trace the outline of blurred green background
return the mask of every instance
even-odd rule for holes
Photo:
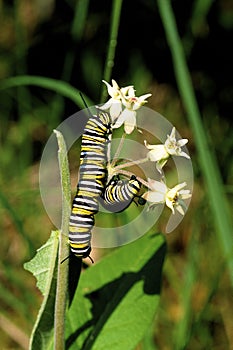
[[[216,232],[213,215],[209,205],[208,193],[201,168],[191,125],[178,90],[170,51],[156,1],[148,0],[125,1],[122,6],[116,51],[111,76],[122,86],[135,85],[137,96],[149,92],[153,94],[147,106],[159,112],[175,125],[182,137],[189,139],[188,147],[193,162],[195,181],[193,199],[182,224],[171,234],[167,236],[168,252],[165,264],[160,308],[150,332],[158,349],[174,349],[174,338],[188,339],[188,349],[233,349],[232,288],[226,264],[229,257],[225,257]],[[47,239],[53,227],[46,214],[40,197],[38,171],[43,148],[52,131],[58,124],[81,108],[71,99],[44,87],[25,84],[21,81],[17,87],[1,88],[0,93],[0,216],[1,243],[0,250],[1,259],[0,280],[0,349],[27,349],[29,337],[42,297],[35,286],[35,279],[23,269],[23,265]],[[80,0],[17,0],[13,1],[0,1],[0,80],[23,75],[40,76],[66,82],[84,93],[96,104],[100,103],[111,21],[112,2]],[[202,124],[212,153],[216,156],[229,206],[232,202],[233,145],[232,101],[233,97],[232,74],[232,47],[233,3],[229,0],[190,0],[173,0],[172,4],[202,118]],[[154,349],[144,342],[137,349]],[[166,214],[161,220],[166,221]]]

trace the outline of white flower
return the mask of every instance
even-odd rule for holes
[[[103,80],[104,83],[106,84],[108,92],[111,97],[101,108],[101,109],[105,110],[109,109],[110,110],[110,114],[113,120],[113,121],[118,117],[122,110],[121,96],[121,92],[119,87],[115,80],[112,80],[112,86],[107,82]]]
[[[161,173],[162,168],[163,168],[170,156],[165,147],[163,144],[159,145],[149,145],[145,140],[144,142],[145,146],[150,150],[147,155],[148,160],[153,161],[151,162],[156,162],[156,166],[157,170]]]
[[[186,182],[177,185],[171,189],[170,189],[162,182],[157,181],[150,179],[148,179],[149,186],[151,190],[147,191],[149,192],[144,193],[142,197],[152,204],[149,207],[149,208],[154,206],[155,204],[164,203],[171,209],[173,214],[175,214],[175,208],[180,214],[184,215],[186,207],[186,206],[183,200],[184,199],[190,198],[191,196],[190,190],[183,190],[183,188],[187,185]]]
[[[165,142],[165,147],[167,151],[170,155],[173,155],[182,156],[188,159],[190,159],[189,155],[182,151],[181,148],[183,146],[188,142],[188,139],[186,139],[176,140],[175,133],[175,127],[173,127],[173,128],[170,135],[167,135],[167,139]]]
[[[126,95],[128,91],[133,86],[122,87],[121,90],[117,83],[113,78],[112,80],[112,86],[107,82],[103,80],[102,81],[106,84],[108,92],[108,94],[112,97],[100,108],[104,110],[110,109],[109,110],[113,122],[119,116],[122,111],[122,97],[123,99],[125,94]]]
[[[158,163],[156,163],[157,170],[161,173],[161,170],[171,155],[182,156],[188,159],[190,159],[189,155],[182,151],[181,147],[185,145],[188,141],[187,139],[176,140],[175,133],[175,127],[173,127],[173,128],[170,135],[167,135],[167,140],[166,138],[165,144],[157,145],[151,145],[144,141],[146,147],[150,150],[147,155],[147,156],[150,161],[154,161]]]
[[[135,90],[131,87],[130,86],[127,92],[129,94],[122,94],[122,102],[125,107],[125,108],[122,113],[121,113],[113,126],[113,128],[119,128],[123,123],[124,125],[124,129],[127,134],[130,134],[134,129],[136,125],[136,111],[143,105],[147,102],[146,99],[152,95],[150,94],[146,94],[139,97],[135,97]]]
[[[129,134],[133,131],[136,125],[136,111],[143,105],[147,102],[146,99],[152,95],[150,94],[146,94],[136,98],[134,88],[132,85],[121,88],[118,85],[115,80],[112,80],[112,86],[107,82],[103,80],[107,87],[108,92],[111,97],[101,108],[105,110],[109,109],[110,114],[112,118],[113,124],[114,122],[113,128],[119,128],[123,124],[124,124],[125,133]]]

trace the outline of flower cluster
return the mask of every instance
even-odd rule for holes
[[[107,82],[103,80],[107,87],[110,98],[101,108],[104,110],[109,110],[113,124],[113,128],[118,128],[124,124],[124,129],[126,134],[131,134],[136,126],[136,111],[147,102],[146,99],[152,95],[150,93],[138,97],[135,96],[135,91],[132,85],[126,87],[120,88],[114,79],[112,82],[112,86]],[[162,174],[162,169],[165,165],[170,157],[176,156],[190,159],[189,155],[182,150],[182,147],[186,145],[188,141],[187,139],[182,139],[178,140],[176,137],[176,130],[174,126],[164,143],[165,144],[152,145],[148,144],[146,140],[144,141],[145,147],[149,150],[146,158],[137,161],[126,163],[113,167],[113,162],[109,167],[112,173],[124,174],[130,176],[133,174],[122,169],[123,168],[148,161],[154,162],[159,173]],[[175,214],[175,210],[184,215],[187,208],[186,207],[184,200],[191,197],[191,191],[183,188],[187,186],[186,182],[178,184],[172,188],[168,188],[164,182],[165,181],[157,181],[149,178],[147,182],[138,178],[148,189],[142,196],[149,204],[149,210],[159,203],[165,203],[167,207],[171,209],[172,213]]]
[[[107,87],[108,92],[111,97],[101,108],[106,111],[108,108],[113,122],[113,128],[118,128],[124,124],[124,129],[127,134],[131,134],[134,129],[136,125],[136,111],[147,102],[146,99],[152,95],[150,93],[138,97],[135,96],[135,91],[133,85],[121,88],[118,85],[115,80],[112,80],[112,86],[107,82],[103,80]]]

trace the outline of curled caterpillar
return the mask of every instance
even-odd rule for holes
[[[103,207],[109,211],[114,212],[120,212],[126,209],[131,203],[138,194],[141,187],[141,183],[137,180],[135,176],[132,176],[130,180],[119,180],[119,177],[114,177],[109,183],[102,194],[100,202]]]

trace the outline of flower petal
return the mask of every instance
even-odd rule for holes
[[[179,156],[182,156],[188,159],[190,159],[190,156],[184,152],[182,150],[179,154]]]
[[[124,87],[120,89],[122,96],[123,97],[125,98],[129,91],[131,91],[132,88],[134,92],[135,91],[133,87],[133,85],[129,85],[131,86]]]
[[[167,207],[169,207],[171,209],[173,214],[175,214],[173,203],[167,196],[166,199],[166,203]]]
[[[161,203],[165,202],[165,195],[162,193],[151,191],[149,191],[145,193],[141,196],[149,202],[154,203]]]
[[[149,149],[153,149],[155,145],[152,145],[148,144],[148,143],[145,139],[144,142],[145,146]]]
[[[110,108],[110,114],[112,118],[113,123],[115,120],[120,114],[122,110],[122,105],[120,101],[114,101],[114,104],[113,102]]]
[[[164,145],[156,145],[148,152],[147,156],[150,161],[158,161],[162,159],[168,159],[169,157],[169,155],[167,151],[166,150]]]
[[[146,99],[152,96],[152,94],[150,93],[142,95],[139,97],[138,98],[138,99],[140,103],[144,102],[148,102],[144,100],[146,100]]]
[[[128,110],[124,110],[126,111],[125,114],[127,114],[125,122],[124,131],[125,129],[126,134],[131,134],[134,129],[136,125],[136,112]]]
[[[126,96],[130,98],[135,97],[135,88],[134,90],[133,86],[130,86],[128,90],[128,96]]]
[[[180,197],[183,199],[187,199],[191,197],[192,196],[189,190],[181,190],[179,193]]]
[[[166,194],[167,190],[167,186],[162,182],[158,181],[148,178],[148,183],[150,188],[154,191],[160,192],[161,193]]]
[[[176,210],[182,215],[186,214],[185,213],[183,207],[179,204],[176,205]]]
[[[177,143],[178,146],[181,147],[188,143],[188,139],[180,139],[182,140],[178,140]]]
[[[187,184],[188,183],[184,182],[179,184],[178,184],[171,189],[170,191],[172,191],[176,192],[185,187]]]
[[[125,124],[124,128],[126,133],[129,134],[133,131],[136,125],[136,112],[126,109],[125,108],[118,118],[113,126],[113,128],[119,128],[123,123]]]
[[[150,97],[153,94],[146,94],[144,95],[143,95],[137,98],[135,98],[133,105],[133,110],[137,110],[143,105],[149,101],[146,101],[146,98]]]
[[[120,89],[117,83],[113,78],[112,81],[112,88],[115,90],[119,90]]]
[[[114,125],[111,127],[115,129],[121,127],[121,126],[125,121],[125,115],[123,113],[125,112],[123,111],[119,116],[116,121]]]
[[[112,98],[110,98],[105,104],[101,106],[101,109],[106,110],[110,108],[112,104],[115,100]]]
[[[114,79],[112,79],[112,86],[107,82],[104,80],[101,81],[104,82],[106,84],[109,95],[114,99],[120,99],[120,89],[118,85]]]
[[[175,136],[175,131],[176,131],[175,127],[173,127],[171,132],[170,135],[166,135],[169,137],[167,138],[176,139]]]

